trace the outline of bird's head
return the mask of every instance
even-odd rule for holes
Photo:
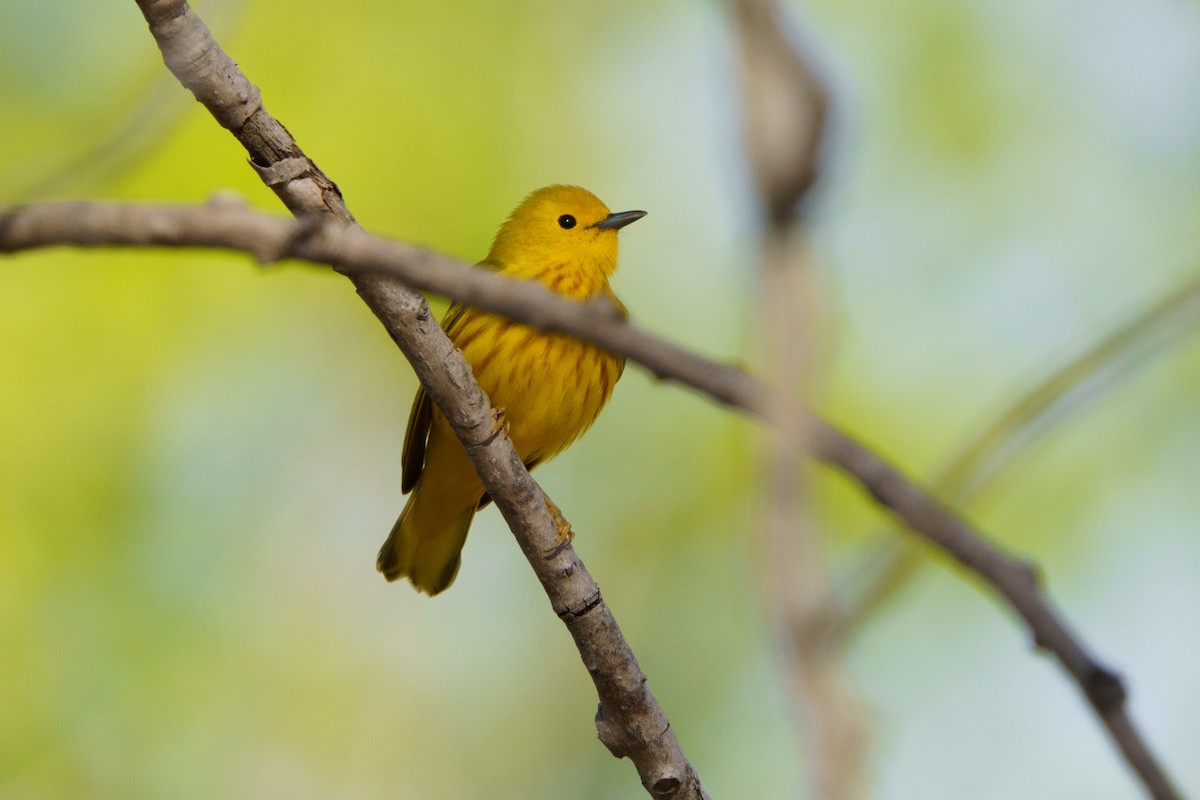
[[[645,215],[644,211],[611,212],[594,194],[578,186],[554,185],[534,191],[515,209],[498,231],[487,260],[495,265],[518,272],[524,272],[526,267],[531,273],[552,265],[568,263],[583,269],[600,269],[606,277],[615,271],[618,257],[618,230]]]

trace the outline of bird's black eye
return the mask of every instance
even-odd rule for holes
[[[558,224],[564,229],[571,229],[575,227],[577,223],[575,217],[569,214],[563,214],[558,219]]]

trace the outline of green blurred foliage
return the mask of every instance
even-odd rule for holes
[[[306,266],[255,267],[242,258],[213,254],[46,251],[3,260],[0,276],[0,797],[639,797],[634,771],[594,741],[594,694],[575,653],[494,510],[479,517],[454,589],[433,602],[377,578],[372,558],[399,509],[399,449],[415,378],[344,279]],[[813,232],[835,319],[823,411],[924,476],[1023,389],[1197,270],[1200,107],[1187,89],[1200,77],[1200,11],[1168,0],[994,4],[909,0],[888,5],[818,1],[792,5],[828,70],[836,101],[832,149]],[[554,181],[586,184],[614,208],[647,208],[652,215],[625,233],[617,289],[639,323],[716,357],[740,360],[754,316],[754,212],[740,157],[726,18],[716,4],[357,3],[210,0],[195,6],[310,155],[336,180],[364,226],[473,260],[482,256],[499,221],[528,190]],[[752,425],[631,368],[594,432],[538,475],[580,532],[577,541],[713,796],[802,796],[804,767],[761,601]],[[1200,786],[1199,738],[1186,710],[1200,704],[1200,633],[1188,620],[1197,604],[1200,347],[1186,340],[1070,419],[971,513],[998,540],[1038,559],[1075,626],[1131,679],[1136,714],[1186,786]],[[1047,662],[1033,657],[1010,619],[953,571],[932,568],[858,637],[849,668],[873,708],[877,797],[1130,797],[1135,791],[1074,692]],[[198,200],[225,189],[282,214],[235,144],[164,72],[135,5],[58,1],[0,6],[0,203],[64,197]],[[839,567],[872,546],[881,517],[845,479],[816,470],[812,494]]]

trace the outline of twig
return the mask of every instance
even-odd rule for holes
[[[555,610],[570,632],[601,699],[596,728],[601,739],[615,756],[629,756],[651,796],[697,799],[708,797],[692,767],[592,578],[569,545],[547,558],[559,535],[547,509],[544,493],[528,473],[506,435],[496,435],[494,411],[463,358],[442,331],[423,298],[391,276],[373,272],[348,272],[335,253],[328,261],[346,272],[360,294],[408,359],[430,398],[439,406],[466,449],[486,489],[508,523]],[[346,222],[354,221],[335,184],[316,167],[282,126],[262,108],[260,93],[213,40],[208,30],[184,0],[137,0],[168,67],[223,126],[230,130],[248,151],[253,166],[295,216],[324,215]]]
[[[152,80],[133,99],[113,102],[113,113],[119,114],[119,120],[103,120],[96,128],[89,128],[87,137],[74,137],[69,150],[60,142],[53,142],[0,175],[0,196],[5,202],[45,200],[72,194],[90,194],[99,186],[128,170],[164,139],[192,107],[179,91],[178,82],[172,75],[158,70]],[[205,16],[216,29],[228,29],[244,4],[239,0],[206,0]],[[64,131],[77,132],[76,126],[64,126]]]
[[[68,244],[87,246],[220,246],[258,255],[299,258],[321,264],[337,262],[358,280],[381,288],[405,328],[412,325],[432,336],[437,327],[425,305],[408,300],[396,280],[552,331],[567,333],[623,355],[660,377],[674,379],[724,404],[761,417],[766,407],[767,388],[745,372],[707,359],[629,325],[602,305],[575,303],[532,283],[513,281],[423,249],[374,237],[359,229],[318,220],[295,222],[222,205],[171,206],[76,203],[36,205],[0,212],[0,252]],[[1163,800],[1180,797],[1127,714],[1125,690],[1119,677],[1092,657],[1042,593],[1033,567],[1003,552],[869,448],[822,419],[809,415],[807,422],[812,456],[845,472],[919,536],[965,566],[1021,617],[1038,647],[1052,653],[1073,678],[1152,797]],[[530,519],[532,552],[521,538],[523,551],[536,563],[557,534],[539,493],[513,452],[509,458],[481,442],[491,430],[486,398],[475,398],[451,407],[451,421],[462,431],[478,467],[506,498],[501,508],[510,524]],[[589,629],[571,627],[572,609],[585,609],[598,595],[575,595],[582,566],[569,548],[559,559],[533,564],[557,609],[566,620],[582,652]],[[414,354],[414,370],[455,401],[446,381],[467,381],[471,374],[452,348],[432,348]],[[607,693],[634,686],[641,677],[601,691],[597,674],[592,673],[607,709]],[[219,242],[219,227],[233,217],[240,220],[226,242]],[[607,609],[603,624],[595,625],[608,637]],[[581,618],[595,621],[597,607]],[[589,670],[596,665],[585,655]]]
[[[938,495],[960,506],[974,501],[1008,468],[1071,412],[1097,399],[1128,372],[1152,362],[1150,358],[1200,324],[1200,279],[1194,278],[1177,287],[1140,314],[1051,373],[1022,396],[959,452],[932,483]],[[877,562],[844,603],[828,595],[826,616],[837,616],[829,635],[844,642],[858,625],[908,581],[925,561],[922,551],[905,540],[890,538],[884,551],[874,556]],[[845,606],[835,613],[832,606]]]
[[[1123,757],[1141,781],[1149,796],[1158,800],[1175,800],[1181,797],[1127,713],[1127,693],[1119,675],[1097,661],[1064,622],[1041,591],[1038,574],[1034,565],[1013,558],[975,533],[963,521],[913,485],[891,465],[832,426],[822,426],[814,444],[818,457],[856,476],[866,490],[907,525],[954,558],[993,589],[1024,620],[1036,646],[1053,654],[1077,683]]]

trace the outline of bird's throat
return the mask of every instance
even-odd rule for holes
[[[542,270],[534,277],[553,291],[576,300],[589,300],[608,289],[608,276],[598,265],[562,262],[551,264]]]

